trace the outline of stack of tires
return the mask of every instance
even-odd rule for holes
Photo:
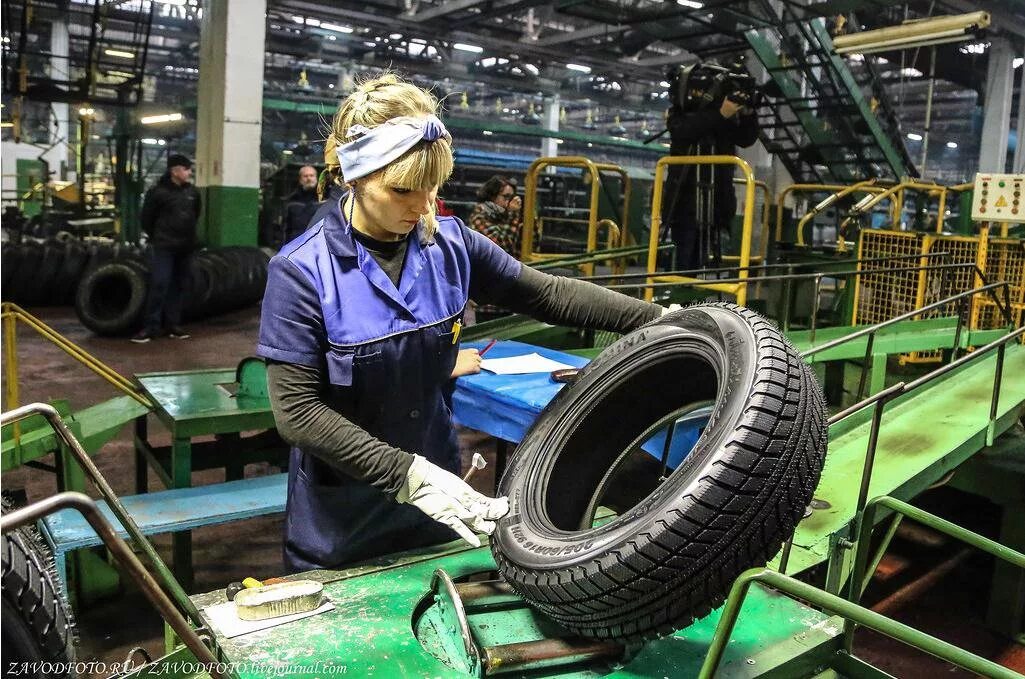
[[[4,243],[2,251],[2,280],[0,284],[4,301],[12,302],[24,306],[54,306],[69,305],[74,303],[78,285],[84,273],[105,263],[113,261],[140,259],[143,254],[138,246],[107,241],[84,241],[66,235],[44,240],[26,239],[19,243]]]
[[[265,287],[269,257],[263,250],[253,247],[235,246],[201,251],[191,258],[184,293],[184,314],[187,319],[198,319],[245,307],[260,301]],[[141,326],[148,289],[149,267],[147,258],[135,257],[105,262],[86,271],[78,287],[75,302],[76,313],[83,324],[98,335],[121,335],[133,332]]]

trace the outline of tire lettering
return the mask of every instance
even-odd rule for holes
[[[513,538],[520,543],[523,548],[535,554],[551,556],[568,555],[576,554],[582,551],[591,549],[593,546],[593,541],[588,541],[574,545],[558,546],[544,546],[527,539],[520,526],[513,526],[510,531]]]

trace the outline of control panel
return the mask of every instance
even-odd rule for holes
[[[1011,222],[1025,222],[1025,199],[1022,194],[1025,183],[1025,175],[1012,174],[978,173],[975,178],[971,214],[974,221]]]

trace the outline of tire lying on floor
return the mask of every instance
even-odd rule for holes
[[[722,602],[735,578],[747,568],[766,563],[795,529],[817,485],[826,450],[825,400],[813,375],[790,344],[768,321],[748,309],[722,303],[695,305],[666,315],[612,344],[559,393],[526,434],[501,481],[500,492],[510,498],[510,513],[499,523],[490,545],[502,576],[532,605],[579,635],[633,641],[654,638],[684,627]],[[715,402],[707,424],[685,460],[660,483],[661,462],[651,484],[610,522],[592,528],[595,509],[618,482],[615,472],[641,443],[699,403]]]

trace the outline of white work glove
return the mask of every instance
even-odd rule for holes
[[[663,316],[669,313],[677,311],[683,308],[680,304],[672,303],[668,307],[664,307],[661,315]]]
[[[476,491],[455,475],[431,463],[421,455],[414,455],[414,460],[407,473],[406,482],[400,490],[396,498],[398,502],[411,504],[433,519],[448,526],[473,547],[479,547],[482,543],[473,531],[490,535],[496,527],[495,521],[508,513],[508,498],[490,498]]]

